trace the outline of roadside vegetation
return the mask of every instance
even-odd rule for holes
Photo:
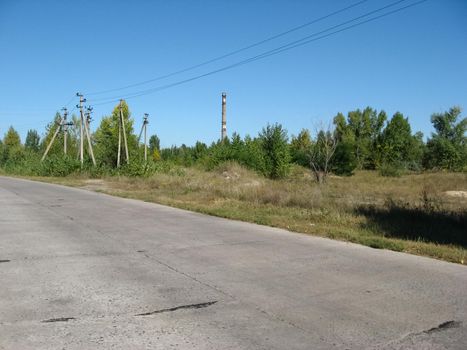
[[[384,112],[368,108],[337,115],[331,127],[310,131],[305,129],[291,138],[280,124],[267,125],[254,137],[233,134],[231,138],[208,145],[199,142],[190,147],[184,145],[161,149],[158,135],[150,136],[148,161],[144,161],[142,147],[138,142],[129,110],[125,104],[124,112],[131,164],[116,168],[118,142],[118,108],[103,119],[93,135],[94,148],[98,165],[94,168],[88,158],[82,168],[77,158],[78,140],[77,119],[69,130],[68,155],[63,156],[63,134],[59,134],[46,159],[39,161],[58,123],[59,115],[49,124],[43,138],[34,130],[30,130],[23,145],[17,132],[11,127],[0,144],[0,173],[27,177],[155,202],[223,217],[253,222],[366,245],[372,247],[412,253],[459,263],[467,263],[467,145],[466,141],[467,119],[462,117],[459,107],[430,117],[435,131],[425,142],[421,133],[413,133],[407,118],[398,112],[389,119]]]

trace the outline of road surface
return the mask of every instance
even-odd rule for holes
[[[207,216],[154,204],[49,184],[0,177],[0,349],[287,349],[467,349],[467,268],[460,265],[289,232],[283,230]]]

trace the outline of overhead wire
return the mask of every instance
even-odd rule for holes
[[[250,49],[284,36],[331,17],[356,7],[370,0],[361,0],[357,2],[338,10],[287,30],[243,47],[227,53],[208,60],[182,69],[166,74],[150,79],[135,83],[120,87],[104,90],[93,92],[87,92],[86,96],[98,95],[116,91],[120,91],[134,87],[144,85],[156,81],[165,79],[207,65]]]
[[[100,103],[94,103],[95,106],[116,102],[120,99],[128,99],[138,97],[149,94],[183,84],[224,71],[243,65],[301,46],[336,34],[376,20],[421,4],[429,0],[421,0],[382,14],[368,19],[325,34],[324,33],[368,16],[408,0],[400,0],[362,15],[352,19],[318,32],[292,42],[243,60],[196,76],[168,84],[145,90],[135,92],[130,94],[93,100]],[[323,33],[325,35],[318,36]]]

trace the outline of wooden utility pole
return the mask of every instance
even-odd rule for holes
[[[149,114],[145,113],[144,120],[144,154],[144,158],[146,162],[147,160],[147,129],[148,119],[148,115]]]
[[[126,161],[128,165],[129,163],[129,154],[127,140],[126,134],[125,125],[123,114],[123,100],[120,100],[119,109],[120,114],[119,129],[118,156],[117,163],[117,167],[121,166],[120,165],[121,134],[123,133],[123,137],[125,149]]]
[[[83,103],[87,100],[83,98],[83,95],[78,92],[76,95],[80,98],[79,105],[76,106],[80,109],[80,153],[79,151],[81,166],[83,166],[84,160],[84,139],[83,141],[84,135],[84,122],[83,107]]]
[[[86,135],[88,143],[88,147],[89,153],[93,162],[93,165],[96,166],[96,163],[95,158],[93,152],[92,144],[90,135],[89,126],[91,119],[90,114],[92,110],[92,107],[88,107],[87,109],[86,118],[85,125],[84,123]]]
[[[147,113],[145,113],[143,119],[143,123],[138,139],[138,144],[139,144],[143,130],[144,132],[144,160],[147,161],[147,130],[148,118],[149,114]]]
[[[90,123],[92,119],[91,120],[91,115],[93,108],[89,106],[87,107],[86,108],[85,116],[86,118],[86,124],[89,131],[90,129]]]
[[[62,122],[63,127],[64,137],[64,155],[68,154],[67,153],[67,128],[68,130],[67,115],[68,115],[67,108],[62,108],[63,112],[64,110],[63,120],[63,124]]]
[[[222,141],[227,137],[226,120],[226,93],[222,93],[222,120],[221,137],[221,141]]]
[[[41,161],[43,161],[47,155],[56,138],[61,129],[64,133],[64,155],[68,154],[67,153],[67,127],[73,125],[73,123],[71,122],[67,122],[67,117],[68,113],[66,108],[61,108],[64,112],[62,118],[61,116],[57,122],[56,121],[57,127],[52,138],[47,147],[41,159]]]
[[[56,124],[57,126],[55,131],[50,142],[49,143],[41,159],[41,161],[43,161],[48,153],[56,137],[60,130],[62,123],[60,118]]]
[[[76,94],[80,99],[79,105],[76,106],[80,111],[80,150],[79,154],[80,158],[81,166],[83,166],[84,160],[84,132],[86,135],[88,146],[88,150],[92,160],[94,166],[96,166],[95,158],[93,153],[92,144],[90,136],[89,129],[87,123],[87,118],[85,119],[83,108],[83,104],[86,100],[81,93]],[[93,108],[88,108],[89,113]]]
[[[120,111],[120,114],[118,126],[118,143],[117,160],[117,168],[120,167],[121,149],[121,107],[121,102],[119,107]]]

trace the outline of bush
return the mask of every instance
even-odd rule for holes
[[[389,177],[400,177],[404,172],[404,168],[402,164],[398,162],[387,162],[385,163],[384,163],[380,166],[379,171],[382,176]]]
[[[41,162],[40,170],[38,175],[45,176],[54,176],[61,177],[69,175],[73,173],[79,172],[81,169],[81,165],[80,161],[68,155],[53,155],[48,157]]]
[[[332,165],[332,170],[336,175],[345,176],[352,176],[357,164],[354,152],[354,146],[349,142],[345,142],[338,143],[335,152],[331,161]]]
[[[274,179],[283,178],[287,176],[290,170],[290,165],[291,158],[289,150],[288,139],[286,130],[284,130],[280,124],[267,125],[259,135],[260,144],[264,155],[265,175]]]

